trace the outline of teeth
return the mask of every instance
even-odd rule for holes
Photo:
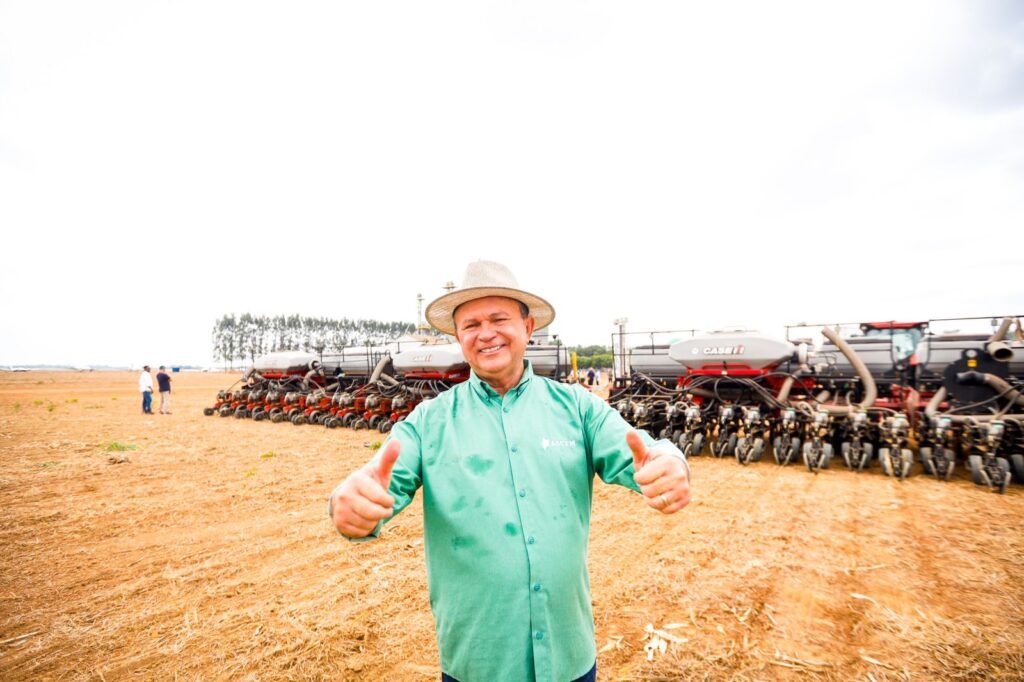
[[[502,348],[502,346],[496,346],[492,347],[486,348],[480,350],[479,352],[482,353],[493,353]]]

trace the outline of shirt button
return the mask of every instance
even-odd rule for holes
[[[522,498],[526,497],[526,493],[525,489],[521,489],[518,494]]]
[[[503,412],[506,414],[510,413],[510,408],[508,407],[503,407]]]
[[[540,583],[536,583],[533,585],[533,589],[535,592],[539,592],[541,589],[541,585]]]
[[[536,632],[535,633],[535,639],[540,640],[542,640],[544,635],[542,631],[538,631]]]
[[[528,544],[533,544],[535,543],[535,539],[533,535],[529,536],[527,540]]]
[[[512,445],[511,447],[511,451],[512,453],[516,453],[518,452],[518,448],[516,445]]]

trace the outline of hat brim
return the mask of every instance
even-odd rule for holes
[[[471,287],[454,291],[437,298],[428,305],[425,314],[426,319],[431,326],[445,334],[455,336],[454,312],[461,305],[470,301],[492,296],[510,298],[524,303],[529,309],[530,314],[535,318],[535,331],[550,325],[556,316],[552,305],[542,298],[521,290],[501,287]]]

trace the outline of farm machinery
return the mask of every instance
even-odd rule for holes
[[[829,466],[834,448],[833,442],[850,415],[868,410],[877,393],[871,374],[848,345],[828,328],[823,333],[849,360],[857,374],[846,383],[857,382],[862,403],[853,403],[853,393],[848,391],[838,400],[828,401],[830,394],[809,368],[816,356],[806,343],[797,344],[753,332],[735,331],[693,336],[667,344],[653,344],[637,347],[630,358],[632,367],[641,366],[645,371],[634,371],[630,380],[619,387],[609,401],[632,422],[677,443],[689,455],[700,455],[705,442],[712,457],[732,457],[744,465],[761,460],[771,445],[776,463],[786,465],[800,457],[812,472]]]
[[[965,460],[973,482],[1003,493],[1012,481],[1024,483],[1024,338],[1020,317],[1004,317],[991,334],[955,332],[926,336],[916,348],[916,377],[918,390],[930,396],[917,429],[921,462],[925,471],[941,480],[950,478],[958,458]]]
[[[800,460],[812,473],[829,468],[838,453],[844,466],[856,472],[869,470],[877,454],[882,473],[902,480],[912,473],[916,447],[924,472],[948,481],[958,460],[966,461],[973,481],[1003,492],[1011,480],[1024,481],[1024,336],[1018,317],[1006,317],[988,334],[934,334],[929,330],[939,321],[863,323],[858,333],[843,337],[831,325],[822,327],[823,342],[815,347],[809,338],[791,340],[788,326],[785,340],[746,331],[695,334],[663,344],[652,343],[625,350],[632,370],[628,377],[618,377],[610,402],[630,423],[677,443],[689,457],[706,451],[714,457],[733,457],[743,466],[760,460],[770,448],[776,463],[783,466]]]
[[[232,416],[274,422],[290,421],[293,425],[317,424],[330,428],[372,429],[387,434],[395,424],[405,419],[420,402],[432,399],[452,386],[469,378],[469,368],[458,345],[443,338],[427,337],[413,341],[395,342],[386,346],[351,347],[336,353],[313,354],[293,351],[273,353],[257,357],[252,366],[235,385],[219,392],[215,404],[203,410],[206,415]],[[565,346],[531,343],[525,352],[537,375],[565,379],[571,370],[569,352]]]

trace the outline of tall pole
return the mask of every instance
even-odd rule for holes
[[[424,298],[421,293],[417,293],[417,314],[416,331],[420,334],[426,334],[429,332],[430,328],[426,322],[423,313],[423,304]]]
[[[613,347],[613,367],[614,379],[624,379],[628,376],[626,351],[624,345],[625,326],[628,322],[628,318],[623,317],[617,319],[612,323],[618,326],[618,354]]]

